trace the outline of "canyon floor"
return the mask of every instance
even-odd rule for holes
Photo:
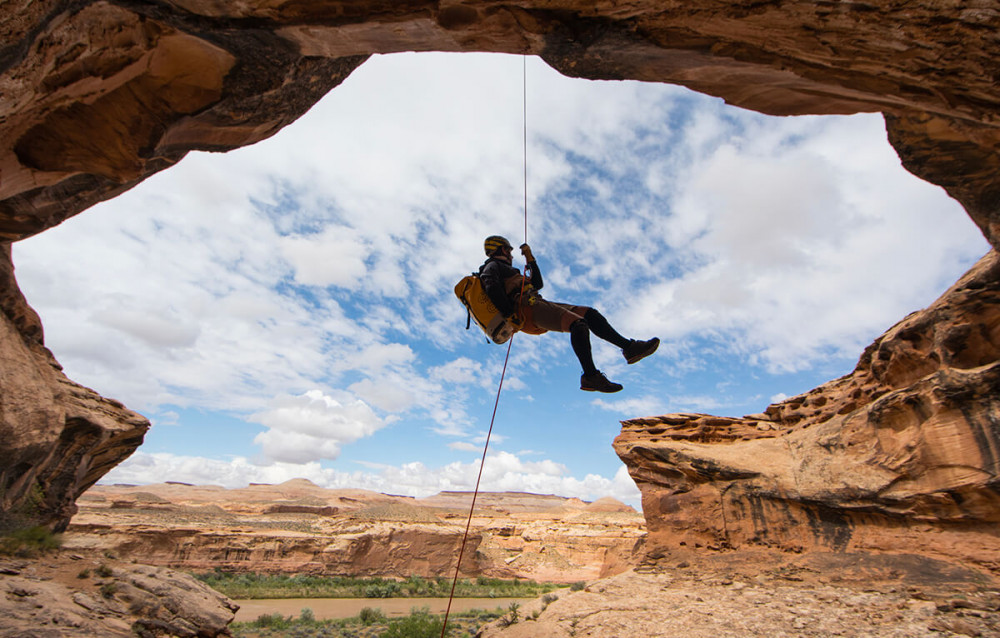
[[[581,592],[564,589],[519,609],[520,622],[508,624],[502,619],[480,629],[480,638],[553,638],[576,637],[609,638],[689,638],[810,636],[897,637],[1000,636],[1000,587],[996,581],[976,571],[913,555],[783,554],[768,552],[718,552],[710,554],[690,552],[653,558],[621,574],[590,582]],[[7,559],[0,561],[0,614],[0,638],[46,637],[127,636],[138,619],[143,593],[134,585],[155,582],[153,590],[168,610],[187,612],[177,617],[160,610],[158,624],[148,622],[144,625],[180,628],[173,636],[206,622],[218,630],[226,623],[227,602],[188,584],[171,570],[137,564],[139,558],[109,558],[101,552],[61,550],[35,560]],[[340,636],[316,630],[315,636]]]
[[[688,638],[813,636],[887,637],[1000,636],[1000,583],[987,575],[943,562],[907,554],[889,555],[814,553],[788,554],[766,551],[682,552],[649,559],[630,572],[590,583],[580,592],[561,591],[559,600],[546,604],[541,599],[519,611],[523,620],[509,626],[503,618],[480,630],[480,638],[561,638],[570,637],[615,638],[635,637],[654,638],[682,637]]]
[[[551,496],[491,492],[481,496],[472,525],[477,547],[465,568],[479,568],[494,576],[525,577],[564,583],[587,581],[583,590],[563,589],[520,608],[516,624],[509,617],[481,628],[481,638],[617,638],[787,636],[1000,636],[1000,578],[966,566],[900,552],[895,554],[787,553],[767,550],[643,552],[643,515],[609,498],[591,503]],[[0,558],[0,638],[134,635],[134,627],[174,632],[168,635],[217,635],[233,617],[232,604],[182,572],[213,569],[341,574],[350,567],[347,558],[357,561],[357,575],[405,576],[442,574],[465,523],[470,495],[448,492],[421,500],[359,491],[325,490],[303,480],[279,485],[256,485],[240,490],[166,483],[156,486],[98,486],[84,496],[61,549],[35,558]]]

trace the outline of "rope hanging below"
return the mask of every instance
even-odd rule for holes
[[[509,341],[499,382],[494,406],[488,430],[465,529],[459,553],[442,627],[441,638],[445,638],[454,594],[461,568],[461,563],[467,542],[486,458],[490,440],[498,408],[500,396],[513,342],[513,335]],[[522,129],[523,133],[522,144],[524,206],[523,210],[524,222],[524,243],[527,244],[527,133],[526,110],[526,62],[527,56],[522,56]],[[524,279],[522,279],[522,295],[524,291]]]

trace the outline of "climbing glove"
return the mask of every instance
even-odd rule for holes
[[[535,261],[530,248],[528,244],[524,243],[519,247],[522,255],[525,257],[526,262],[530,262]]]

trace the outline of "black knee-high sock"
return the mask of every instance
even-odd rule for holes
[[[584,318],[592,332],[600,338],[611,343],[619,348],[623,348],[628,344],[630,340],[624,337],[617,332],[600,312],[590,307],[585,314]]]
[[[586,322],[582,320],[576,320],[570,327],[571,345],[582,366],[585,375],[590,375],[596,373],[597,369],[593,361],[589,334],[590,331]]]

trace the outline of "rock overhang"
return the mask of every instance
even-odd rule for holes
[[[224,151],[261,140],[293,121],[371,55],[407,51],[483,51],[537,55],[566,75],[596,79],[629,79],[680,84],[749,109],[777,115],[885,112],[891,140],[908,169],[958,198],[994,245],[998,200],[996,147],[1000,141],[1000,66],[995,55],[1000,14],[986,3],[948,10],[930,1],[883,6],[859,2],[752,3],[715,1],[694,6],[646,0],[621,6],[615,2],[311,2],[306,0],[231,4],[196,0],[164,3],[109,2],[9,3],[3,30],[8,45],[0,50],[0,116],[0,236],[12,241],[37,233],[177,162],[189,149]]]
[[[943,187],[962,204],[996,249],[1000,240],[1000,161],[995,150],[1000,144],[1000,63],[996,58],[1000,13],[986,2],[948,9],[928,0],[889,6],[855,2],[753,3],[711,1],[694,6],[656,1],[617,2],[311,2],[306,0],[231,4],[199,0],[141,3],[120,0],[96,2],[10,2],[0,12],[4,45],[0,50],[0,236],[10,242],[36,234],[178,162],[189,150],[225,151],[265,139],[296,119],[372,55],[408,51],[484,51],[536,55],[566,75],[595,79],[629,79],[680,84],[745,108],[778,115],[883,112],[891,143],[910,172]],[[32,476],[62,492],[41,508],[49,520],[68,521],[74,496],[138,447],[148,422],[112,402],[105,404],[67,381],[42,343],[40,322],[18,291],[8,253],[3,306],[18,358],[34,362],[52,397],[42,418],[57,450],[65,432],[91,431],[91,443],[72,448],[72,461],[52,463]],[[703,482],[744,480],[761,473],[715,460],[677,455],[657,472]],[[803,517],[836,541],[843,519],[820,507]],[[5,494],[28,499],[30,484],[4,475]],[[905,377],[924,361],[920,352],[891,369]],[[989,335],[992,318],[979,318],[972,333]],[[876,396],[854,398],[851,410],[863,412]],[[997,358],[977,348],[976,365],[988,365]],[[26,467],[46,465],[34,453],[21,459]],[[756,506],[750,516],[760,518],[765,510]]]

